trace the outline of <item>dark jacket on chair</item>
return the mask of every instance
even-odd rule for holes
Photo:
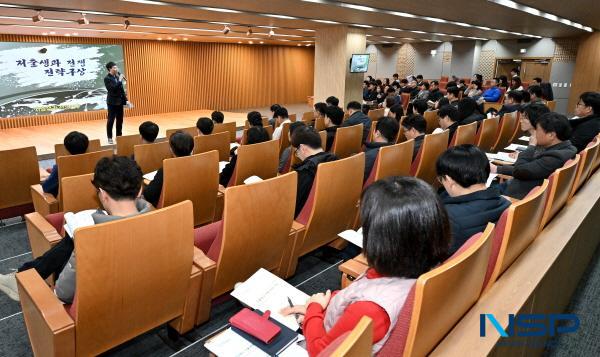
[[[522,199],[535,187],[541,185],[544,179],[548,178],[555,170],[561,167],[570,159],[575,157],[577,150],[568,139],[553,146],[546,148],[534,146],[530,146],[524,151],[520,153],[517,160],[514,165],[502,166],[498,166],[497,173],[513,176],[513,178],[506,182],[506,188],[501,193],[514,198]]]
[[[227,187],[231,178],[233,175],[237,161],[237,147],[234,148],[230,150],[230,152],[231,157],[229,163],[227,163],[221,172],[219,178],[219,182],[223,187]]]
[[[470,115],[460,121],[460,125],[465,125],[470,124],[474,122],[479,122],[485,119],[485,116],[476,111]]]
[[[125,105],[127,102],[127,98],[123,86],[123,82],[119,81],[117,77],[108,74],[104,79],[104,83],[107,90],[107,105]]]
[[[297,193],[295,209],[295,218],[299,214],[307,201],[317,172],[317,168],[320,163],[334,161],[338,159],[336,156],[328,152],[321,152],[307,158],[302,162],[293,166],[293,170],[297,172],[298,176],[297,187]]]
[[[374,167],[374,164],[378,154],[381,147],[392,145],[394,143],[380,142],[370,142],[365,144],[365,164],[364,181],[366,181]]]
[[[42,184],[42,188],[45,193],[47,193],[51,194],[56,197],[58,196],[59,187],[58,170],[56,163],[52,168],[51,172],[50,174]]]
[[[156,173],[153,180],[144,188],[143,193],[144,199],[155,207],[158,205],[162,191],[163,183],[163,170],[161,167]]]
[[[598,115],[593,114],[582,118],[572,119],[569,121],[573,130],[570,140],[573,145],[577,148],[577,152],[580,152],[586,148],[586,147],[594,138],[600,131],[600,114]]]
[[[412,161],[414,161],[418,153],[421,148],[425,135],[426,134],[423,134],[415,138],[414,139],[414,146],[412,158]]]
[[[452,197],[445,191],[440,195],[447,212],[451,228],[451,247],[449,253],[452,254],[458,250],[472,235],[484,231],[486,226],[489,222],[496,223],[506,208],[510,207],[510,202],[499,194],[498,189],[494,187],[460,196]]]
[[[331,151],[335,138],[337,130],[340,126],[331,126],[333,127],[329,127],[325,128],[326,134],[326,151]]]
[[[357,111],[350,116],[347,120],[342,123],[341,127],[347,127],[356,125],[363,124],[363,144],[367,140],[370,130],[371,125],[371,121],[369,117],[360,111]]]

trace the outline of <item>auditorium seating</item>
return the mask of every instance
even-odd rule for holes
[[[425,135],[422,145],[417,155],[412,163],[410,171],[411,175],[419,178],[432,185],[436,185],[436,178],[437,178],[435,165],[438,157],[447,149],[449,134],[449,130],[444,130],[442,133],[432,134]]]
[[[556,101],[552,100],[553,101],[546,101],[546,105],[550,110],[551,111],[555,111],[556,105]]]
[[[262,123],[264,127],[269,126],[270,126],[269,121],[270,120],[266,117],[262,117]],[[246,120],[244,125],[244,129],[248,129],[250,128],[250,124],[248,120]]]
[[[399,144],[381,147],[379,151],[372,170],[364,185],[364,189],[372,183],[378,180],[393,176],[409,176],[414,146],[413,139]]]
[[[193,316],[197,302],[198,286],[202,278],[201,272],[194,266],[193,225],[191,202],[183,202],[174,206],[137,216],[79,229],[75,241],[75,250],[77,258],[77,287],[73,305],[63,305],[34,269],[27,270],[16,275],[24,318],[34,355],[74,356],[96,355],[108,350],[149,330],[168,322],[180,332],[185,332],[193,326]]]
[[[174,129],[168,129],[166,132],[166,136],[167,142],[170,138],[172,134],[173,135],[175,132],[180,131],[187,133],[191,136],[193,137],[198,135],[198,130],[196,126],[192,126],[194,127],[189,127]]]
[[[362,152],[363,124],[356,125],[345,127],[339,127],[336,132],[335,138],[331,150],[331,152],[339,158],[345,158],[358,153]]]
[[[93,152],[77,155],[59,156],[56,161],[58,168],[58,175],[59,183],[65,177],[80,175],[94,172],[96,164],[100,158],[113,156],[113,149],[106,150]],[[35,210],[43,216],[61,211],[63,206],[62,197],[62,187],[59,185],[58,197],[43,192],[41,185],[32,185],[30,190]]]
[[[213,133],[214,134],[221,132],[228,132],[229,134],[229,139],[230,143],[235,143],[236,141],[236,123],[234,122],[226,122],[228,123],[214,124]]]
[[[71,155],[66,148],[63,143],[58,143],[60,144],[55,144],[55,158],[57,158],[61,156],[66,156]],[[88,148],[85,153],[88,153],[93,152],[102,150],[101,149],[100,140],[98,139],[91,139],[93,140],[89,140]]]
[[[373,109],[369,110],[368,115],[368,117],[372,120],[370,121],[375,121],[379,120],[383,115],[384,117],[385,109],[386,108],[380,108],[378,109]]]
[[[315,119],[315,125],[314,123],[315,130],[321,132],[319,131],[325,130],[326,127],[324,122],[324,118],[320,117]]]
[[[498,130],[499,119],[495,117],[494,118],[484,119],[480,125],[475,141],[475,145],[485,152],[489,152],[495,143],[496,138],[496,134]]]
[[[373,331],[372,321],[368,316],[363,316],[352,331],[348,331],[337,338],[318,354],[317,357],[326,357],[365,356],[370,356],[372,353]]]
[[[40,173],[36,150],[34,146],[22,148],[0,151],[0,170],[3,174],[0,175],[0,219],[2,219],[19,216],[34,210],[30,191],[30,187],[40,183]]]
[[[410,93],[401,93],[401,101],[404,113],[408,112],[407,111],[410,100]]]
[[[134,153],[134,146],[142,143],[142,140],[140,134],[131,134],[133,135],[119,136],[116,137],[116,151],[117,155],[122,156],[131,157]]]
[[[500,151],[510,144],[510,141],[516,129],[515,128],[518,124],[517,119],[516,112],[504,114],[500,120],[499,127],[496,137],[495,142],[491,149],[492,152],[496,152]]]
[[[230,148],[229,137],[228,133],[224,132],[220,132],[207,135],[199,135],[194,137],[194,154],[198,154],[214,150],[218,150],[218,161],[229,161],[230,157]]]
[[[515,143],[522,136],[526,134],[521,130],[520,120],[521,114],[518,110],[515,113],[516,117],[516,121],[514,130],[512,135],[509,141],[509,145],[511,143]]]
[[[143,173],[147,173],[155,171],[162,167],[163,160],[173,156],[171,151],[169,142],[167,141],[157,143],[134,145],[134,154],[136,162],[140,167]]]
[[[314,120],[314,112],[310,111],[306,112],[304,112],[302,116],[302,122],[303,122],[307,125],[311,125]]]
[[[465,144],[474,144],[477,128],[478,122],[474,122],[466,125],[459,125],[448,147],[459,146]]]
[[[290,139],[289,135],[290,127],[290,123],[284,123],[282,126],[281,135],[279,139],[279,155],[281,155],[284,150],[290,146]]]
[[[219,183],[219,176],[218,153],[215,149],[211,151],[190,156],[165,159],[163,162],[163,185],[159,201],[157,208],[166,207],[189,199],[193,203],[194,222],[194,226],[198,226],[212,222],[214,217]]]
[[[242,136],[240,140],[240,144],[244,145],[247,144],[247,131],[250,129],[243,129]],[[274,130],[272,126],[268,125],[267,125],[263,127],[267,132],[270,140],[271,139],[272,139],[273,132]]]
[[[438,110],[434,110],[432,111],[426,111],[423,116],[427,124],[426,129],[426,134],[431,134],[435,129],[439,127],[438,114]]]
[[[585,149],[581,151],[579,155],[581,156],[579,164],[577,170],[573,186],[569,195],[569,200],[573,197],[587,179],[589,176],[593,166],[593,164],[596,159],[600,145],[600,141],[592,141]]]
[[[575,159],[568,161],[563,167],[558,169],[548,178],[549,184],[548,189],[548,193],[540,226],[540,231],[544,228],[549,221],[563,208],[567,201],[574,184],[579,163],[580,163],[580,155],[576,155]]]
[[[271,141],[248,145],[241,145],[237,150],[237,162],[232,176],[227,186],[228,187],[242,184],[244,180],[251,176],[257,176],[264,180],[277,176],[279,160],[279,145],[278,141],[270,140]]]

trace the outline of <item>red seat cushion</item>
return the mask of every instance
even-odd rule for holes
[[[65,222],[64,217],[64,212],[59,212],[57,213],[53,213],[46,216],[45,218],[55,229],[61,236],[64,236],[65,232],[64,231],[64,226]]]
[[[222,239],[222,233],[223,221],[222,220],[194,229],[194,245],[198,248],[202,250],[211,260],[217,262],[220,254]]]

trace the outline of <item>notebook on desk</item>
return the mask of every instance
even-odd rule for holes
[[[287,348],[298,340],[298,334],[283,324],[272,318],[268,319],[278,326],[281,330],[273,340],[268,344],[237,328],[232,326],[231,329],[235,332],[270,356],[278,356]],[[259,310],[254,310],[262,316],[263,312]]]

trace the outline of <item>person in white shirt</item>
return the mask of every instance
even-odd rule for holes
[[[275,120],[276,122],[276,126],[277,126],[274,131],[272,137],[273,140],[279,140],[281,136],[283,127],[283,124],[287,123],[291,123],[291,120],[289,118],[288,112],[286,108],[282,107],[279,107],[274,113]]]

